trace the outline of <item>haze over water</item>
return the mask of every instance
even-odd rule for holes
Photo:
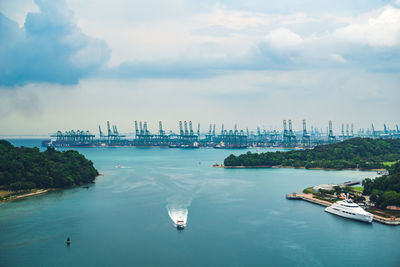
[[[279,169],[224,169],[210,167],[216,162],[221,163],[230,153],[239,154],[247,150],[199,149],[195,150],[151,148],[83,148],[78,150],[91,160],[102,175],[87,189],[83,187],[59,191],[23,200],[0,204],[0,266],[339,266],[400,266],[398,243],[400,236],[400,228],[374,223],[370,225],[338,217],[325,212],[323,207],[300,201],[285,200],[285,194],[321,183],[335,183],[375,176],[374,172]],[[187,210],[187,227],[179,232],[174,226],[169,215],[175,209]],[[39,146],[40,142],[36,140],[13,140],[14,145]],[[65,240],[69,236],[72,242],[70,247],[66,247]]]

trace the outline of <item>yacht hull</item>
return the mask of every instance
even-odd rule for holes
[[[347,211],[334,208],[331,206],[326,208],[325,207],[325,211],[330,213],[336,215],[343,217],[360,221],[370,223],[372,223],[373,219],[373,215],[371,214],[359,214]]]

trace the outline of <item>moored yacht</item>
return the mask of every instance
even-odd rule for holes
[[[361,208],[358,204],[354,203],[346,194],[346,196],[345,200],[339,201],[326,208],[325,211],[343,217],[357,220],[370,223],[373,221],[373,215],[370,213]]]

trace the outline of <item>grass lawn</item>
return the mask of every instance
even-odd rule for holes
[[[304,188],[303,193],[308,194],[312,194],[313,193],[312,188],[314,187],[310,187],[305,189]]]
[[[354,186],[352,187],[351,188],[355,191],[363,192],[364,188],[365,187]]]
[[[382,162],[382,164],[386,167],[390,167],[398,162],[396,161],[392,161],[394,162]]]

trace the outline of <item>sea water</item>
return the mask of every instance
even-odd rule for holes
[[[376,176],[374,172],[289,169],[233,169],[213,168],[211,164],[220,163],[231,153],[240,154],[248,150],[144,148],[80,148],[79,151],[92,161],[101,174],[93,185],[58,191],[0,205],[0,266],[340,266],[400,266],[399,242],[400,238],[400,227],[387,226],[377,223],[368,224],[346,219],[324,212],[324,207],[305,202],[285,199],[285,193],[301,192],[304,188],[323,183],[338,183]],[[179,232],[173,224],[176,213],[187,215],[187,227]],[[16,145],[39,146],[40,140],[10,140]],[[71,237],[71,246],[66,245],[66,237]]]

